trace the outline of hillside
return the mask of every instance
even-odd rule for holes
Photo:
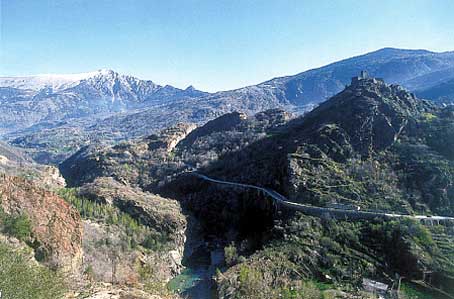
[[[376,79],[365,79],[356,82],[302,118],[296,119],[278,130],[271,137],[252,144],[243,151],[227,155],[217,163],[212,164],[205,171],[217,176],[268,187],[281,191],[293,200],[322,205],[335,201],[357,204],[364,207],[407,211],[430,211],[453,216],[452,203],[452,151],[452,107],[438,108],[429,102],[417,99],[414,95],[395,85],[388,85]],[[428,184],[435,186],[441,192],[429,188]],[[262,152],[260,148],[268,148]],[[340,186],[330,188],[325,186]],[[411,200],[407,194],[412,194]],[[369,181],[365,180],[374,177]]]
[[[454,121],[453,107],[439,108],[429,102],[421,100],[399,86],[386,84],[374,78],[354,79],[350,86],[305,116],[291,121],[269,132],[269,136],[254,142],[240,151],[228,153],[198,171],[220,179],[266,187],[279,191],[292,201],[318,206],[338,205],[388,213],[454,215],[453,202],[454,145],[451,141]],[[445,259],[446,252],[452,252],[452,229],[439,225],[427,229],[417,222],[407,221],[361,221],[353,222],[332,219],[329,215],[320,219],[284,211],[276,219],[264,196],[256,193],[224,188],[186,176],[167,186],[168,192],[174,192],[183,198],[191,198],[185,202],[201,221],[207,235],[223,236],[235,244],[225,248],[231,267],[218,276],[218,294],[223,298],[240,298],[245,295],[254,298],[272,298],[281,294],[320,293],[327,289],[348,290],[347,285],[360,287],[363,278],[373,278],[391,285],[396,272],[408,279],[419,280],[425,271],[436,273],[432,283],[451,293],[453,264]],[[319,283],[327,284],[319,291]],[[428,293],[420,298],[430,298]],[[301,284],[301,280],[311,282]],[[356,292],[348,291],[351,296]]]
[[[452,78],[454,74],[454,52],[436,53],[423,50],[406,50],[390,48],[385,48],[376,51],[330,64],[319,68],[310,70],[291,76],[276,78],[253,86],[226,92],[222,92],[207,96],[206,99],[217,100],[222,98],[234,101],[247,101],[251,99],[258,103],[290,104],[300,109],[322,102],[340,91],[350,83],[350,78],[357,75],[360,71],[365,70],[373,77],[383,78],[387,83],[396,83],[415,91],[423,86],[428,88],[437,84],[444,78]]]
[[[197,128],[193,125],[180,124],[138,140],[126,142],[113,146],[104,146],[100,145],[84,147],[61,164],[60,169],[68,183],[72,186],[79,186],[93,181],[97,176],[111,176],[119,181],[148,190],[154,190],[158,185],[162,185],[168,178],[194,165],[206,165],[216,160],[223,154],[240,150],[252,142],[265,137],[267,131],[284,123],[291,118],[289,114],[281,110],[269,110],[249,117],[237,112],[227,114],[209,122],[203,126]]]
[[[363,279],[374,279],[392,286],[396,273],[406,277],[406,288],[414,288],[413,282],[421,280],[424,273],[433,273],[432,283],[445,291],[450,291],[454,266],[446,257],[453,255],[452,228],[437,224],[427,227],[412,219],[347,221],[326,216],[318,218],[283,210],[277,212],[265,194],[234,188],[227,188],[199,180],[187,173],[195,169],[212,177],[270,188],[283,194],[291,201],[317,206],[337,205],[387,213],[453,216],[454,149],[453,136],[454,115],[451,106],[442,108],[429,101],[422,100],[398,85],[388,85],[383,80],[364,76],[354,77],[348,87],[304,116],[295,118],[280,110],[270,110],[251,116],[240,113],[231,113],[217,118],[199,127],[180,125],[148,137],[114,146],[86,147],[61,164],[61,171],[71,185],[84,189],[101,177],[110,176],[123,184],[177,199],[196,221],[197,238],[205,241],[184,255],[189,271],[204,271],[203,283],[214,288],[220,298],[267,298],[307,292],[334,294],[342,298],[364,298],[361,292]],[[220,251],[224,251],[224,264],[210,260]],[[221,267],[221,272],[214,276],[213,267]]]
[[[426,98],[432,99],[440,103],[445,104],[454,103],[454,79],[451,79],[425,89],[416,90],[416,94],[421,97]]]
[[[182,215],[180,205],[176,201],[141,191],[121,184],[109,178],[101,178],[79,190],[62,188],[56,193],[42,189],[36,182],[17,177],[0,174],[0,260],[2,264],[0,271],[0,286],[4,295],[11,297],[47,299],[48,298],[61,298],[66,292],[66,298],[105,298],[108,294],[115,293],[119,296],[137,296],[133,298],[175,298],[165,287],[165,283],[180,272],[182,268],[181,261],[185,248],[186,218]]]

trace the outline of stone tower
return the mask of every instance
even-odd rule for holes
[[[360,76],[357,78],[361,79],[365,79],[369,78],[368,72],[364,70],[363,69],[360,73]]]

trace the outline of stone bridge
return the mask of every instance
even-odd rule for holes
[[[284,208],[292,210],[300,211],[305,214],[317,217],[330,217],[338,219],[351,220],[371,220],[379,218],[386,219],[414,219],[420,221],[422,224],[432,226],[437,225],[454,226],[454,217],[418,215],[411,215],[390,213],[371,211],[363,211],[344,209],[321,207],[313,206],[289,201],[286,197],[271,189],[261,187],[249,184],[238,183],[215,179],[196,172],[190,172],[190,174],[206,181],[214,183],[238,188],[249,189],[254,189],[271,198],[277,209],[278,208]]]

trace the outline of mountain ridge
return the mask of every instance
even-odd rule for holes
[[[60,144],[70,144],[76,148],[70,154],[85,144],[100,141],[113,143],[130,138],[145,136],[180,122],[188,122],[202,124],[222,114],[239,111],[252,115],[260,111],[276,108],[299,114],[309,111],[331,96],[339,92],[350,83],[350,78],[356,75],[362,70],[366,70],[374,77],[380,77],[390,83],[400,84],[419,94],[430,97],[441,103],[452,103],[452,92],[444,86],[433,92],[420,93],[454,78],[454,52],[450,51],[440,53],[423,50],[405,50],[393,48],[385,48],[376,51],[346,59],[290,76],[279,77],[254,85],[233,90],[208,93],[196,90],[190,86],[184,90],[168,86],[155,85],[152,81],[140,80],[134,77],[122,75],[112,71],[105,71],[103,78],[94,77],[84,80],[79,84],[57,92],[45,88],[37,92],[6,87],[0,88],[0,136],[3,132],[3,138],[17,146],[26,148],[36,158],[45,163],[60,163],[68,154]],[[72,135],[65,134],[67,131],[76,132]]]

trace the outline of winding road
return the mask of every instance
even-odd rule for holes
[[[188,173],[209,182],[243,188],[255,189],[267,195],[272,198],[276,205],[294,210],[300,211],[306,214],[319,217],[328,214],[340,219],[366,219],[383,218],[387,219],[406,218],[415,219],[425,224],[442,224],[454,226],[454,217],[418,215],[412,215],[389,213],[381,212],[365,211],[320,207],[312,206],[289,201],[286,197],[271,189],[261,187],[249,184],[245,184],[221,180],[212,178],[194,171]]]

